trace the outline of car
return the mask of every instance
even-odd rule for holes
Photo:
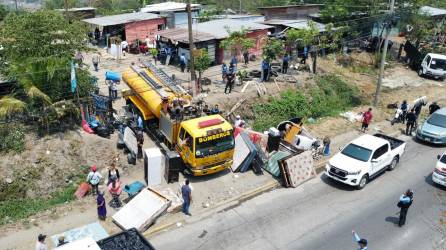
[[[404,141],[388,136],[381,134],[370,135],[366,134],[357,138],[349,143],[330,159],[326,165],[325,175],[334,180],[360,189],[364,188],[370,179],[375,177],[386,170],[393,170],[399,162],[405,150],[406,144]]]
[[[446,144],[446,108],[441,108],[428,117],[417,129],[416,138],[420,140],[435,144]]]
[[[446,75],[446,56],[440,54],[428,53],[423,60],[418,71],[418,75],[421,77],[427,75],[425,76],[430,76],[443,81],[445,79]]]
[[[446,152],[442,154],[444,155],[438,155],[437,157],[438,161],[434,170],[432,174],[432,181],[435,183],[446,187]]]

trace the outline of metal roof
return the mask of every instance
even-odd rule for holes
[[[101,27],[123,24],[130,23],[134,22],[147,20],[160,18],[160,16],[156,14],[149,13],[135,12],[136,13],[131,13],[115,15],[99,17],[95,18],[85,19],[83,21],[94,25],[103,26]]]
[[[259,23],[261,23],[269,25],[281,25],[292,28],[299,29],[308,29],[309,27],[307,22],[311,20],[305,19],[293,19],[295,20],[289,19],[284,19],[286,20],[278,19],[273,19],[265,21]],[[325,25],[321,23],[315,22],[314,22],[319,30],[321,32],[325,31]]]
[[[173,41],[174,42],[176,41],[189,44],[188,33],[188,29],[186,28],[175,28],[173,29],[169,29],[163,30],[156,32],[156,35],[159,35],[160,37],[164,37]],[[211,40],[215,39],[216,38],[212,35],[204,32],[200,32],[196,30],[193,30],[193,36],[194,42],[199,42]]]
[[[162,2],[164,3],[159,3],[155,4],[147,5],[139,10],[142,12],[160,12],[179,11],[186,11],[186,3],[170,2]],[[201,4],[191,4],[191,8],[192,10],[201,8]]]
[[[250,21],[246,21],[234,19],[219,19],[211,21],[193,24],[192,28],[195,33],[195,31],[207,33],[213,36],[217,39],[223,39],[228,37],[227,27],[231,31],[240,31],[243,27],[250,31],[261,30],[272,28],[272,26],[270,26]]]
[[[89,11],[96,10],[96,8],[92,7],[80,7],[78,8],[69,8],[68,10],[69,12],[84,11]],[[65,11],[65,9],[56,9],[59,11]]]
[[[299,5],[292,5],[276,6],[260,7],[256,8],[259,9],[277,9],[286,8],[303,7],[314,7],[312,6],[321,7],[325,5],[323,4],[303,4]]]
[[[446,9],[445,9],[436,8],[428,6],[425,6],[421,7],[419,12],[422,14],[425,14],[431,16],[439,16],[446,15]]]

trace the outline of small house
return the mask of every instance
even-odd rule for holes
[[[188,20],[187,12],[186,8],[187,4],[185,3],[171,2],[165,2],[161,3],[147,5],[140,10],[140,12],[157,14],[166,18],[166,25],[169,29],[172,28],[187,24]],[[196,20],[201,10],[201,4],[191,4],[191,10],[192,20]]]
[[[265,16],[265,20],[276,19],[307,19],[311,15],[319,13],[320,9],[324,4],[302,4],[300,5],[291,5],[281,6],[259,7],[258,9],[261,14]]]

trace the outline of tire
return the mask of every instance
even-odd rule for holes
[[[363,189],[367,184],[369,179],[368,175],[367,174],[363,176],[359,182],[358,186],[356,186],[356,189],[359,190]]]
[[[396,156],[395,156],[392,161],[388,168],[389,171],[391,171],[395,169],[399,162],[399,158]]]
[[[418,76],[422,77],[423,76],[423,72],[422,68],[418,70]]]

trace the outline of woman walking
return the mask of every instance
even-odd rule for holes
[[[107,186],[111,183],[113,179],[117,180],[121,179],[120,178],[119,170],[116,167],[116,166],[115,162],[112,162],[108,172],[108,179]]]
[[[104,192],[103,191],[99,191],[101,192],[98,192],[97,201],[97,206],[98,218],[101,220],[105,220],[106,218],[107,211],[106,210],[106,205],[104,196]]]

